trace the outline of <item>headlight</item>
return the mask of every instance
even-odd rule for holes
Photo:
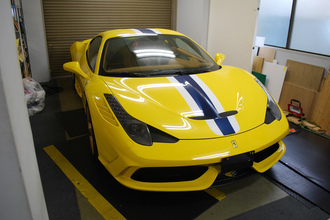
[[[127,113],[114,96],[109,94],[104,94],[104,95],[112,110],[126,132],[130,137],[133,140],[139,144],[149,146],[153,145],[152,144],[152,140],[148,126],[144,123],[136,119]]]
[[[270,94],[264,85],[256,78],[255,77],[255,81],[259,84],[266,94],[267,96],[267,106],[265,122],[267,124],[269,124],[276,119],[277,121],[281,120],[281,112],[276,102]]]

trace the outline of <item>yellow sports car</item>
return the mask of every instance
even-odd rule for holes
[[[64,64],[64,70],[74,73],[75,89],[82,99],[87,116],[91,149],[105,167],[117,181],[126,186],[134,189],[152,191],[186,191],[201,190],[211,187],[216,180],[223,178],[235,178],[240,171],[252,168],[259,172],[264,172],[272,166],[284,155],[286,148],[282,140],[289,132],[288,122],[277,104],[264,86],[251,74],[239,68],[222,65],[224,55],[216,54],[214,61],[210,55],[192,40],[184,35],[175,31],[162,29],[126,29],[108,31],[101,33],[92,39],[74,43],[70,50],[73,61]]]

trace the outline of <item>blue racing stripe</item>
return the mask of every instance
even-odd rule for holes
[[[214,118],[215,122],[221,131],[224,135],[234,134],[235,132],[233,128],[228,119],[229,118],[221,118],[219,117],[215,119]]]
[[[212,102],[208,96],[196,81],[188,75],[182,75],[184,76],[180,76],[182,77],[187,81],[196,89],[211,103],[214,108],[215,109],[216,109]]]
[[[228,119],[229,118],[221,118],[219,117],[215,107],[212,102],[208,96],[196,81],[192,79],[189,75],[185,75],[181,76],[174,76],[175,79],[179,82],[185,85],[184,87],[192,97],[201,110],[203,110],[205,116],[207,117],[214,118],[214,120],[217,125],[221,131],[224,135],[227,135],[235,133],[234,129],[233,128]]]
[[[186,84],[185,87],[185,88],[188,92],[193,98],[201,110],[203,110],[204,116],[211,118],[215,118],[219,116],[218,115],[214,108],[214,107],[206,98],[202,96],[203,95],[190,84]]]
[[[175,79],[184,85],[184,87],[192,97],[201,110],[203,110],[204,116],[212,118],[214,118],[218,117],[217,112],[216,112],[214,107],[209,100],[204,97],[203,96],[203,95],[182,76],[174,76]]]
[[[152,30],[148,29],[137,29],[140,31],[145,34],[158,34]]]

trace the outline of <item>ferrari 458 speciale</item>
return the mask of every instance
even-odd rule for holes
[[[74,74],[75,89],[82,99],[87,117],[91,150],[116,180],[130,188],[151,191],[186,191],[201,190],[211,187],[215,181],[224,177],[233,178],[242,170],[250,169],[259,172],[264,172],[272,166],[284,155],[286,148],[282,140],[289,132],[288,123],[277,103],[262,83],[251,74],[239,68],[223,65],[224,54],[216,54],[214,59],[194,41],[186,36],[175,31],[162,29],[122,29],[103,32],[91,39],[74,43],[70,49],[72,61],[64,64],[64,69]]]

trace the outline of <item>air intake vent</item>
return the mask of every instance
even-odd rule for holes
[[[239,112],[235,110],[232,111],[230,111],[219,113],[219,117],[223,118],[228,117],[234,115],[235,115]]]
[[[131,177],[133,180],[144,182],[164,183],[167,182],[176,182],[191,181],[196,179],[203,175],[208,169],[208,166],[189,166],[187,167],[159,167],[141,168],[136,171]]]
[[[193,117],[189,117],[189,119],[198,120],[203,120],[214,119],[216,118],[205,116],[197,116]]]
[[[221,118],[229,117],[230,116],[235,115],[239,112],[235,110],[232,111],[229,111],[220,113],[217,115]],[[193,117],[189,117],[189,119],[198,120],[202,120],[215,119],[214,117],[204,116],[197,116]]]

